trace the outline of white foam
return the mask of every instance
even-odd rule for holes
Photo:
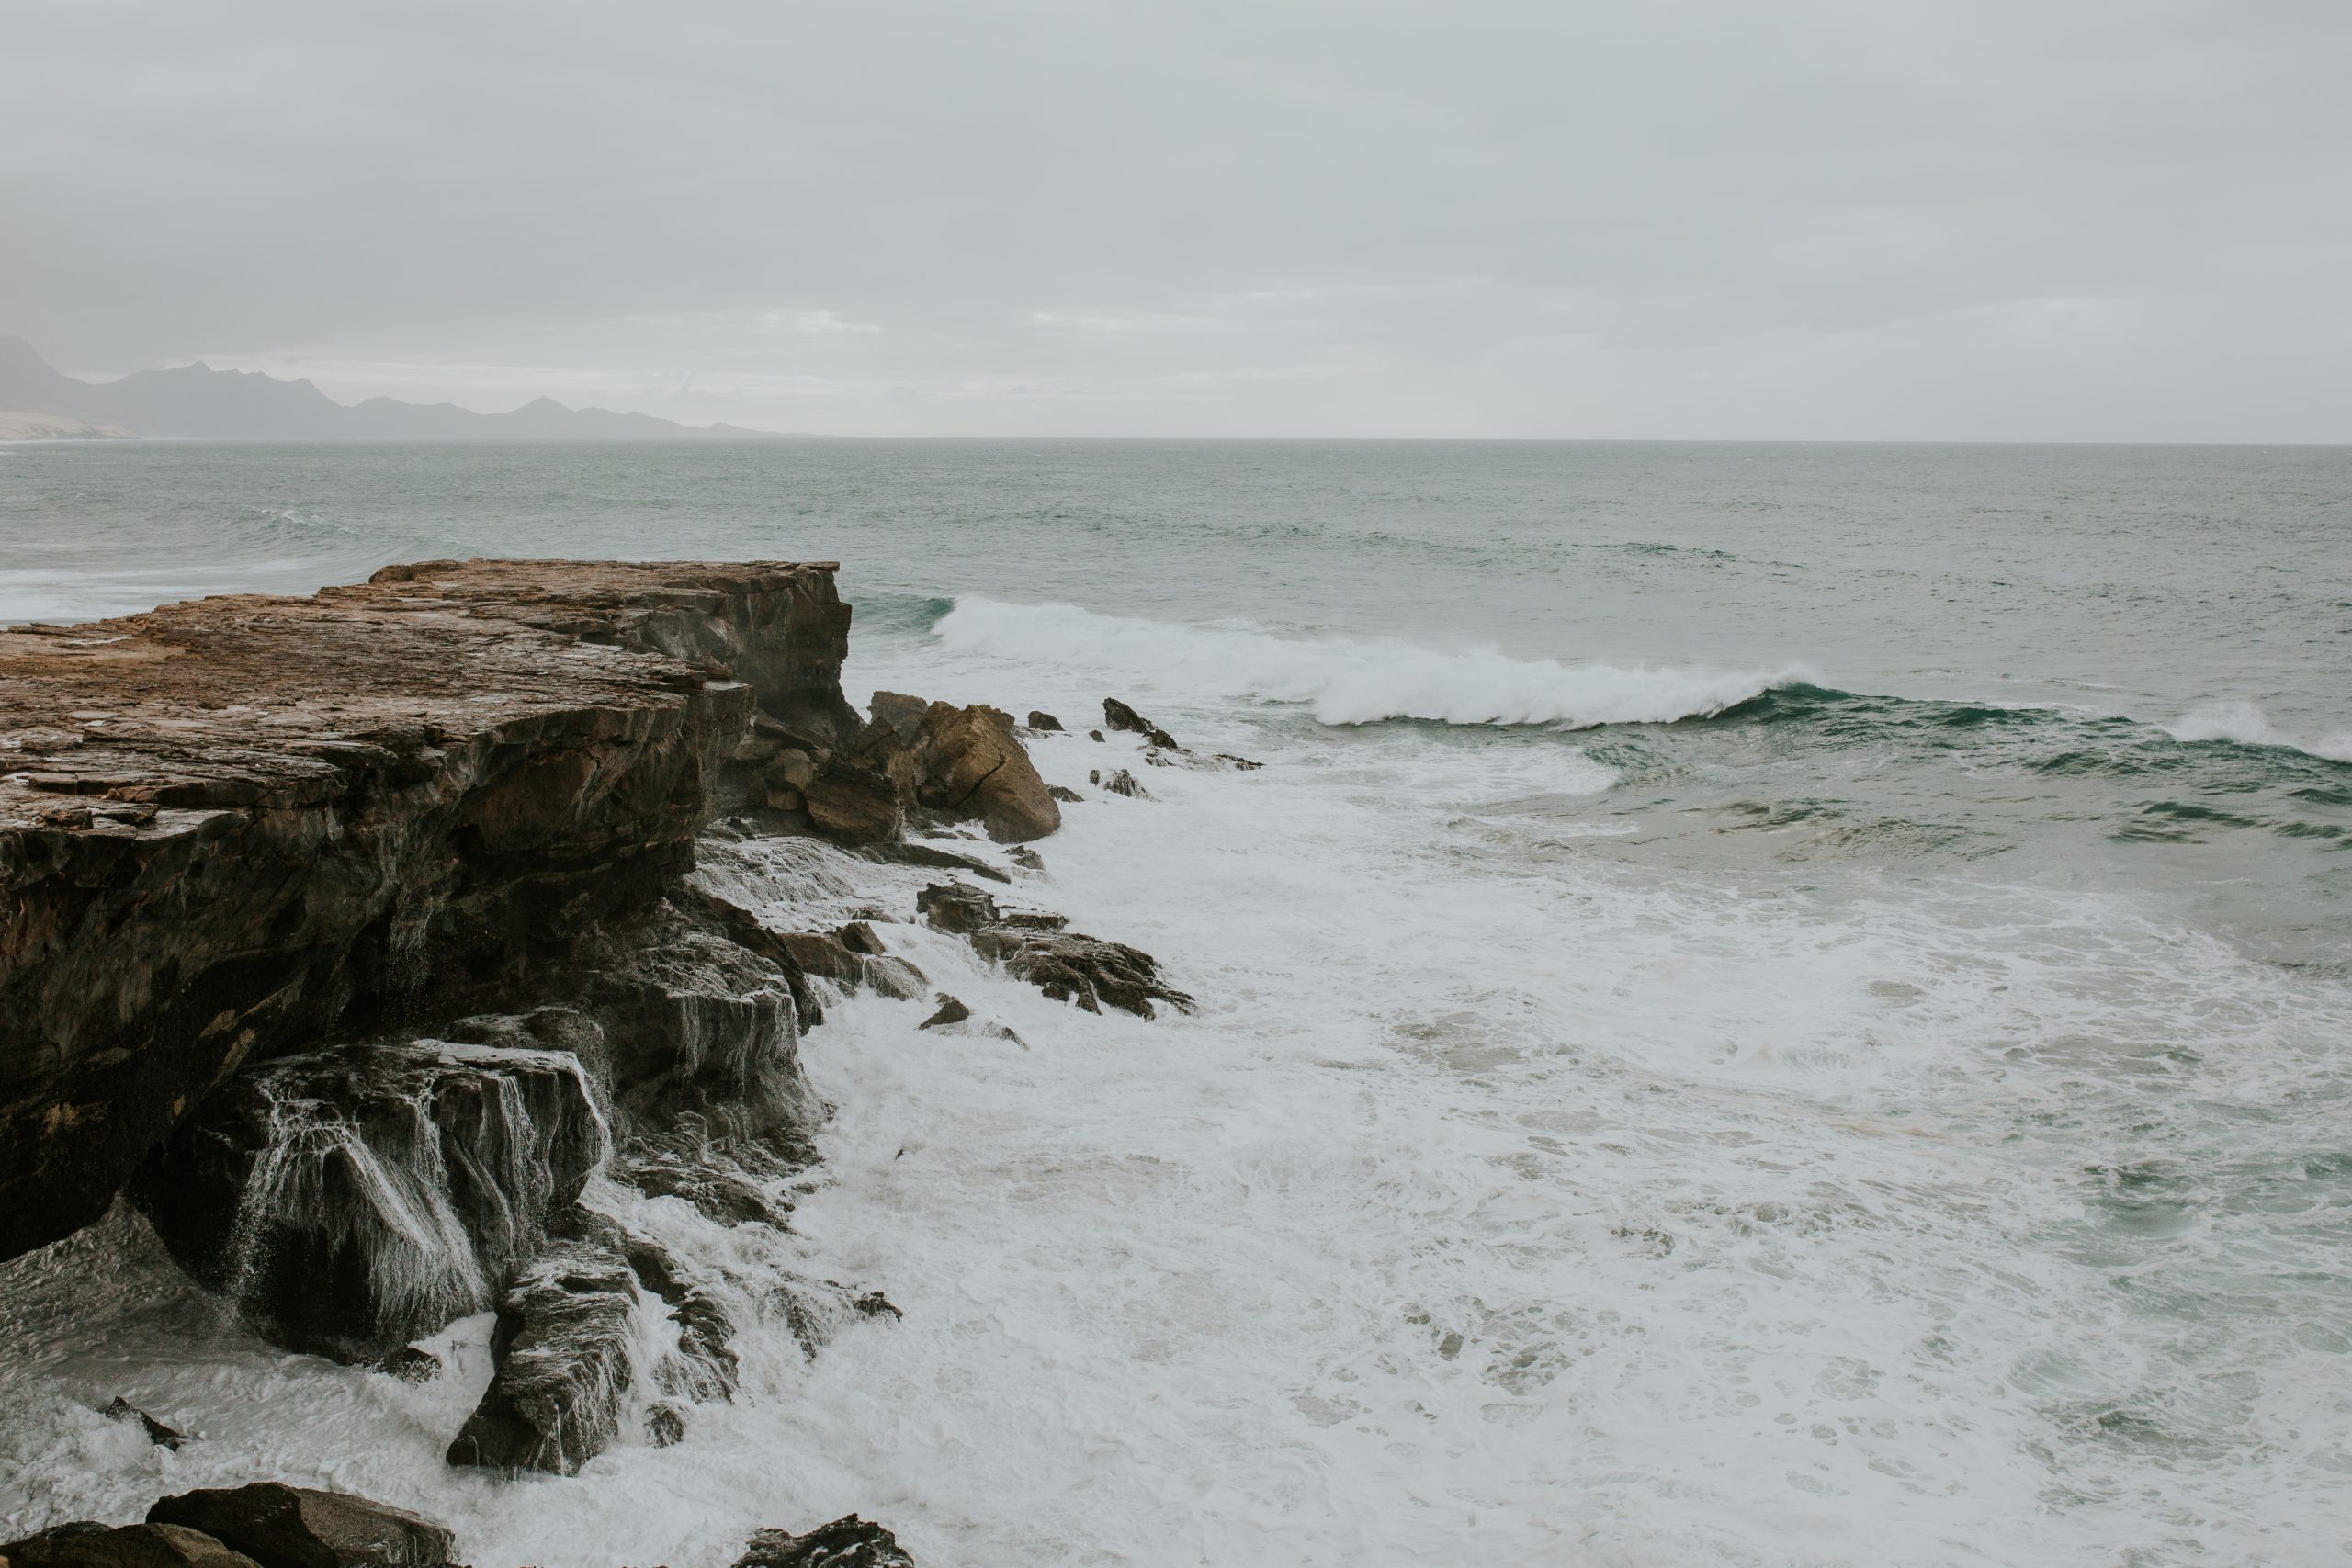
[[[2277,728],[2258,705],[2240,698],[2201,705],[2165,728],[2175,739],[2187,742],[2225,740],[2241,744],[2291,749],[2328,761],[2352,762],[2352,730],[2316,739],[2301,738]]]
[[[1311,704],[1318,720],[1340,725],[1412,717],[1459,725],[1539,724],[1575,728],[1614,723],[1662,723],[1713,714],[1781,685],[1818,679],[1809,669],[1792,664],[1770,672],[1515,660],[1488,646],[1444,651],[1397,640],[1291,639],[1248,628],[1195,626],[1105,615],[1065,604],[1020,605],[965,596],[934,630],[948,649],[1150,682],[1155,689]]]

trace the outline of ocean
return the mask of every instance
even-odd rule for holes
[[[1025,897],[1157,955],[1200,1015],[1093,1018],[1053,1003],[926,931],[901,934],[932,977],[1023,1038],[919,1034],[922,1004],[860,996],[803,1047],[834,1117],[788,1244],[804,1269],[877,1284],[907,1313],[803,1357],[780,1329],[752,1346],[751,1389],[671,1449],[619,1448],[572,1479],[509,1483],[446,1469],[439,1453],[488,1373],[479,1321],[450,1335],[451,1377],[423,1387],[275,1350],[223,1320],[127,1215],[0,1272],[0,1521],[137,1517],[158,1492],[274,1474],[359,1490],[450,1521],[473,1563],[724,1565],[750,1526],[882,1517],[924,1564],[2326,1564],[2352,1557],[2352,448],[1602,444],[798,441],[718,446],[304,446],[155,442],[0,446],[0,621],[85,619],[207,592],[308,591],[395,560],[472,555],[835,559],[856,615],[845,686],[1055,712],[1074,732],[1032,747],[1049,782],[1136,762],[1126,737],[1090,741],[1104,696],[1130,702],[1192,747],[1261,760],[1258,772],[1137,770],[1153,798],[1075,804]],[[876,897],[790,847],[707,871],[750,902],[849,913]],[[206,1435],[168,1455],[95,1410],[118,1393]]]

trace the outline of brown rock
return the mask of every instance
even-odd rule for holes
[[[0,1563],[11,1568],[261,1568],[254,1560],[195,1529],[166,1524],[140,1524],[111,1529],[87,1522],[59,1526],[0,1548]]]
[[[1038,710],[1032,710],[1028,716],[1027,724],[1030,728],[1042,731],[1059,732],[1064,730],[1064,727],[1056,716]]]
[[[440,1568],[448,1562],[455,1538],[447,1529],[417,1515],[355,1495],[263,1482],[233,1489],[199,1490],[159,1500],[148,1512],[149,1525],[200,1530],[266,1568]]]
[[[920,1024],[919,1028],[927,1030],[967,1021],[971,1017],[970,1009],[957,998],[943,991],[937,995],[938,1007],[936,1011]]]
[[[809,780],[801,789],[808,816],[820,831],[838,841],[852,844],[866,844],[896,840],[903,835],[905,818],[898,785],[887,773],[831,757],[815,763]]]

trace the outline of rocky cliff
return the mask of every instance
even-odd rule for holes
[[[652,899],[690,864],[692,840],[727,799],[729,762],[759,724],[821,752],[857,728],[837,683],[849,623],[829,564],[665,565],[469,562],[399,567],[308,600],[217,597],[97,625],[0,633],[0,1256],[12,1256],[95,1220],[151,1150],[242,1063],[414,1010],[418,998],[511,981],[606,915]]]

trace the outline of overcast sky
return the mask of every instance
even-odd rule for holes
[[[0,325],[84,376],[189,360],[309,377],[343,400],[379,393],[501,410],[533,397],[817,433],[2352,440],[2352,3],[1821,0],[1078,4],[188,4],[187,0],[0,0]]]

